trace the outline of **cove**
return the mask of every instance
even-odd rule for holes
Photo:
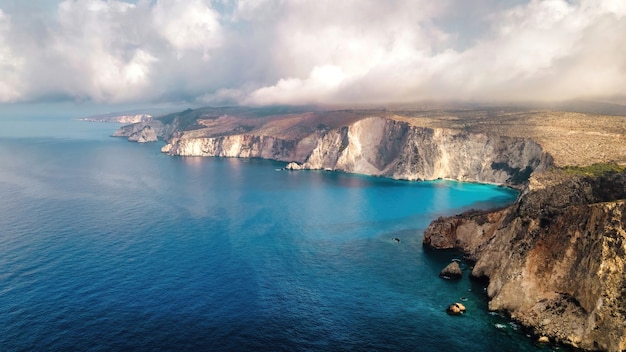
[[[116,126],[48,118],[43,120],[2,121],[0,140],[0,283],[0,346],[7,351],[49,350],[60,351],[284,350],[382,350],[443,351],[536,350],[520,330],[504,318],[487,312],[483,286],[467,280],[467,263],[464,279],[455,283],[439,279],[436,274],[456,255],[450,252],[425,251],[421,245],[422,231],[432,219],[474,208],[483,209],[507,205],[514,201],[517,193],[502,187],[446,181],[407,182],[356,175],[315,171],[283,172],[284,163],[262,160],[167,157],[159,152],[159,144],[140,145],[109,137]],[[447,305],[465,296],[468,314],[452,318],[444,313]]]

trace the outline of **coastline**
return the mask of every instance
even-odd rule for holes
[[[459,249],[475,262],[471,276],[488,279],[489,310],[508,312],[512,318],[533,331],[534,336],[544,336],[554,342],[587,350],[621,351],[625,345],[623,314],[617,307],[622,306],[624,298],[620,289],[625,282],[622,274],[625,266],[623,257],[626,235],[623,216],[626,212],[626,171],[609,173],[594,177],[562,177],[560,170],[533,176],[528,190],[510,207],[489,212],[470,212],[433,221],[424,234],[424,245],[438,249]]]
[[[562,327],[551,327],[549,307],[538,307],[545,298],[554,300],[556,306],[564,306],[575,316],[589,316],[575,307],[581,304],[577,298],[580,292],[565,288],[556,295],[529,294],[529,299],[519,304],[515,297],[499,294],[505,285],[511,285],[510,293],[520,292],[516,285],[523,285],[542,276],[531,268],[525,281],[511,283],[497,268],[510,256],[520,257],[517,266],[524,267],[523,250],[516,244],[534,240],[533,232],[528,230],[528,226],[539,229],[558,220],[559,212],[544,213],[540,204],[548,205],[558,197],[556,208],[563,209],[576,205],[567,197],[589,197],[577,195],[581,192],[576,185],[582,181],[574,177],[553,177],[553,157],[532,140],[498,136],[489,134],[420,127],[395,119],[376,117],[358,117],[346,125],[321,130],[313,129],[305,134],[287,138],[281,135],[271,136],[261,130],[242,134],[211,134],[218,123],[204,129],[181,130],[176,116],[169,125],[143,123],[120,129],[115,136],[135,137],[136,141],[166,140],[162,151],[168,155],[255,158],[269,159],[289,163],[284,168],[354,173],[405,181],[430,181],[443,179],[513,188],[519,192],[516,201],[508,208],[471,214],[466,213],[448,218],[435,219],[424,233],[424,245],[431,246],[426,239],[437,231],[451,239],[451,244],[433,246],[433,248],[458,248],[479,265],[473,269],[473,276],[489,278],[490,310],[505,311],[539,336],[547,336],[554,342],[585,349],[616,350],[626,343],[608,331],[623,329],[614,323],[605,323],[599,333],[584,333],[589,329],[583,319],[576,318],[576,331]],[[525,310],[547,318],[530,321],[520,312]],[[574,247],[568,256],[575,258],[589,256]],[[494,235],[501,228],[510,228],[509,233]],[[491,266],[483,263],[498,252]],[[532,209],[530,213],[516,213],[519,208]],[[579,274],[574,274],[571,281],[580,282]],[[553,189],[551,195],[542,193],[545,188]],[[240,122],[231,119],[232,128]],[[533,203],[540,208],[534,209],[528,202]],[[438,231],[431,230],[432,226],[439,226]],[[516,275],[513,267],[508,275]],[[569,222],[581,219],[580,214]],[[495,241],[498,236],[508,240]],[[481,160],[479,165],[468,163]],[[612,336],[612,340],[606,338],[602,334]],[[595,311],[588,306],[585,311]],[[490,153],[478,155],[486,150]]]

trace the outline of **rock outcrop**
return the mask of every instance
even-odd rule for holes
[[[459,303],[452,303],[446,310],[446,312],[451,315],[460,315],[465,313],[466,312],[466,308],[463,304]]]
[[[299,164],[295,162],[289,162],[285,167],[286,170],[302,170],[302,165]]]
[[[440,272],[439,276],[446,279],[458,279],[462,277],[462,271],[458,263],[459,262],[454,261],[449,264]]]
[[[122,123],[120,124],[131,124],[150,121],[153,119],[153,116],[146,114],[130,114],[114,115],[108,114],[106,115],[102,115],[87,117],[78,119],[82,121],[97,122]]]
[[[154,142],[158,140],[157,133],[155,129],[151,125],[147,125],[140,130],[132,133],[128,138],[129,141],[141,143]]]
[[[599,177],[568,176],[556,171],[533,176],[527,190],[515,204],[505,209],[489,212],[472,212],[448,218],[436,219],[424,233],[424,244],[437,248],[457,248],[466,252],[468,257],[476,261],[471,275],[489,278],[488,294],[490,298],[489,309],[503,310],[539,335],[549,336],[556,341],[589,350],[621,351],[626,349],[626,173],[609,173]]]
[[[335,129],[319,129],[298,138],[283,138],[272,135],[260,135],[249,133],[201,137],[180,133],[169,139],[162,151],[171,155],[189,156],[256,157],[298,163],[305,169],[322,169],[389,177],[394,179],[417,180],[449,179],[509,185],[518,187],[526,182],[532,171],[546,169],[551,163],[551,157],[544,153],[539,145],[528,139],[505,137],[480,133],[476,134],[461,131],[416,127],[406,122],[380,117],[369,117]]]
[[[157,142],[159,139],[166,140],[172,137],[177,131],[178,127],[178,123],[169,124],[165,124],[159,120],[151,120],[123,126],[113,133],[112,137],[127,137],[129,141],[142,143],[149,142]]]

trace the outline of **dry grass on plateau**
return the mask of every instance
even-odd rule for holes
[[[448,128],[483,133],[494,133],[507,136],[530,138],[541,144],[544,149],[553,156],[557,166],[583,166],[600,163],[617,163],[626,166],[626,116],[616,116],[552,111],[468,110],[442,111],[409,112],[403,111],[398,113],[395,118],[400,120],[409,121],[415,125]]]

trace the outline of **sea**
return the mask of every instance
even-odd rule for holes
[[[459,252],[429,250],[422,247],[423,231],[433,219],[471,209],[485,209],[506,206],[516,200],[517,191],[497,186],[447,181],[413,182],[326,171],[285,171],[285,163],[255,159],[173,157],[159,153],[163,143],[138,144],[110,136],[119,126],[115,124],[78,121],[69,114],[44,112],[30,116],[0,116],[0,351],[514,351],[532,351],[552,348],[535,345],[522,328],[500,313],[488,312],[485,283],[469,280],[470,266]],[[453,260],[460,260],[465,275],[458,282],[438,278],[439,271]],[[447,316],[446,306],[461,301],[468,309],[463,316]]]

